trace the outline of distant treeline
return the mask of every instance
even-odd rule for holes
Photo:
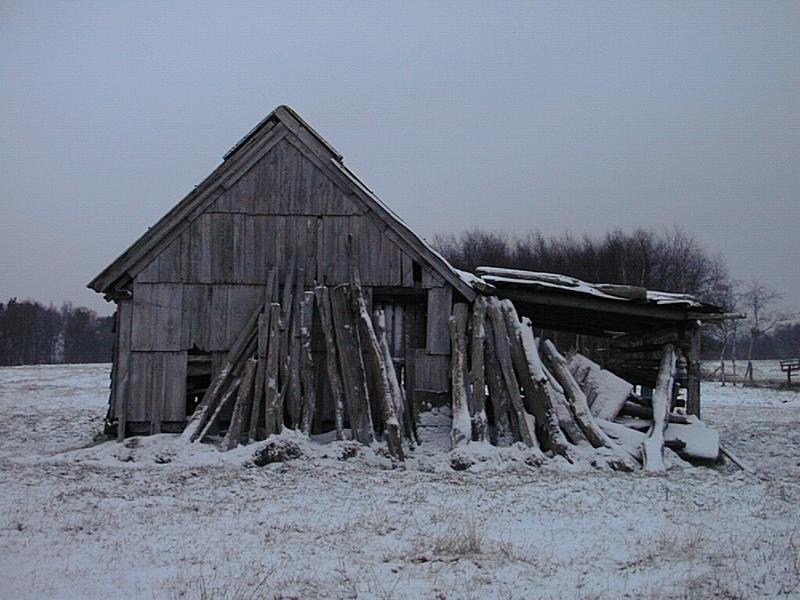
[[[59,309],[29,300],[20,301],[12,297],[6,304],[0,302],[0,366],[31,364],[111,362],[113,316],[101,317],[95,311],[82,307],[75,307],[68,303]]]
[[[733,281],[722,256],[709,254],[701,243],[677,228],[662,232],[640,229],[630,232],[616,230],[599,237],[577,236],[567,233],[559,236],[545,237],[540,232],[532,232],[522,236],[476,229],[457,234],[436,235],[432,244],[454,267],[471,272],[478,266],[492,266],[562,274],[597,283],[613,283],[637,286],[653,290],[691,294],[703,301],[714,304],[732,312],[748,313],[748,319],[736,322],[727,332],[726,356],[730,357],[735,348],[737,358],[746,358],[751,337],[753,342],[753,359],[773,359],[800,356],[800,324],[788,322],[780,323],[773,313],[771,303],[780,296],[759,286],[757,282],[745,283]],[[717,358],[722,347],[718,328],[711,326],[705,328],[704,357]],[[764,332],[764,324],[752,321],[754,290],[773,297],[758,307],[763,315],[769,312],[773,327]]]
[[[613,283],[644,287],[648,289],[692,294],[706,301],[721,305],[731,284],[725,263],[721,256],[712,256],[696,240],[679,229],[666,232],[638,229],[631,233],[616,230],[598,238],[585,235],[578,237],[568,233],[559,236],[545,237],[540,232],[532,232],[522,236],[513,236],[505,233],[473,229],[457,235],[436,235],[432,243],[444,257],[460,270],[472,271],[479,266],[492,266],[563,274],[596,283]]]

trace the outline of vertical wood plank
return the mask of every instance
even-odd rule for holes
[[[450,344],[448,324],[452,301],[452,290],[450,286],[428,289],[428,301],[426,339],[426,348],[429,354],[450,354]]]
[[[118,302],[117,313],[117,320],[115,368],[114,392],[117,423],[117,439],[121,441],[125,437],[126,425],[128,414],[128,398],[130,379],[131,320],[132,316],[132,304],[130,300],[122,300]]]

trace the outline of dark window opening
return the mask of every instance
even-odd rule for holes
[[[188,351],[187,360],[186,390],[185,401],[185,406],[186,416],[192,415],[195,409],[202,399],[205,392],[211,383],[212,373],[212,356],[210,352],[199,351],[196,347]]]

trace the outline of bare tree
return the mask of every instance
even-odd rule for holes
[[[767,334],[779,324],[792,320],[796,316],[786,311],[781,311],[774,308],[775,303],[781,299],[781,294],[765,285],[759,279],[754,279],[746,285],[742,297],[743,306],[749,311],[749,331],[747,364],[745,378],[750,384],[754,383],[752,360],[753,348],[756,341],[759,337]]]

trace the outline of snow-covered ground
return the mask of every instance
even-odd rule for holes
[[[369,449],[346,461],[348,444],[301,444],[305,458],[256,468],[249,463],[252,447],[221,455],[209,446],[180,448],[171,435],[132,439],[122,445],[98,439],[107,398],[108,365],[0,368],[0,598],[615,598],[800,597],[800,393],[704,385],[704,420],[720,430],[723,444],[756,470],[751,476],[728,464],[718,468],[675,468],[658,477],[548,460],[543,467],[528,466],[526,453],[512,448],[485,453],[491,459],[463,472],[450,469],[439,428],[446,416],[427,415],[424,433],[431,442],[417,450],[405,470],[392,470],[382,454]]]

